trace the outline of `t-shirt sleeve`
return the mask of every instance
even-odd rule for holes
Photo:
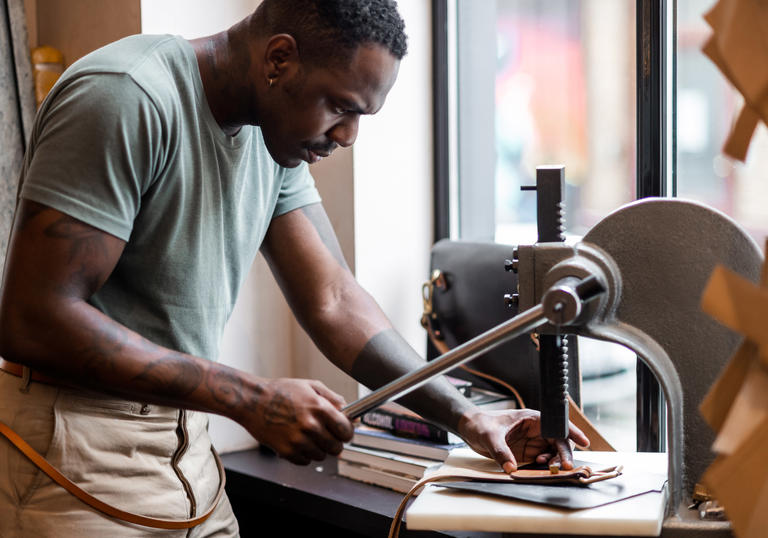
[[[286,168],[280,168],[279,172],[282,176],[281,186],[275,210],[272,216],[273,218],[307,205],[320,202],[321,198],[315,186],[314,180],[309,172],[308,165],[302,162],[299,166],[290,169]]]
[[[142,194],[146,191],[162,164],[163,132],[158,111],[151,100],[129,75],[116,73],[83,75],[57,88],[45,103],[35,126],[30,146],[31,156],[27,162],[19,192],[19,196],[51,207],[126,241],[130,236],[135,218],[140,208]]]

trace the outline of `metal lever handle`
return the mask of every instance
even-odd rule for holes
[[[547,322],[542,304],[538,305],[485,332],[457,347],[419,368],[394,380],[343,408],[342,410],[351,420],[376,407],[388,401],[405,395],[446,371],[478,356],[513,338],[517,337]]]
[[[547,322],[559,323],[560,319],[552,319],[541,303],[533,307],[475,337],[419,368],[394,380],[341,409],[350,419],[355,418],[372,409],[388,401],[405,395],[416,389],[435,377],[486,352],[511,339],[526,333]],[[577,295],[577,300],[586,303],[606,290],[595,276],[591,276],[571,288]],[[563,319],[563,323],[568,323],[574,319]],[[551,290],[560,289],[557,284]]]

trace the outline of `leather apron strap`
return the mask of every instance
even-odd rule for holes
[[[219,488],[208,510],[200,516],[188,519],[172,520],[144,516],[121,510],[96,498],[85,491],[63,475],[57,468],[52,465],[7,425],[0,421],[0,433],[5,437],[35,465],[54,481],[84,503],[98,511],[117,519],[147,527],[163,529],[187,529],[198,525],[206,520],[211,515],[218,504],[224,492],[225,486],[225,474],[221,460],[215,450],[211,447],[217,466],[220,482]]]
[[[34,381],[56,386],[65,386],[67,385],[52,377],[40,373],[20,364],[8,361],[0,357],[0,370],[4,371],[10,374],[24,379],[26,385],[30,381]]]

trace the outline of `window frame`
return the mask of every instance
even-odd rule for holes
[[[676,196],[676,50],[676,0],[636,0],[636,123],[637,127],[636,168],[636,198]],[[469,0],[432,0],[433,57],[434,187],[434,240],[461,236],[479,239],[486,235],[488,211],[483,212],[483,221],[470,227],[463,215],[477,205],[477,198],[465,201],[466,192],[454,185],[462,166],[454,153],[463,151],[461,139],[452,143],[451,131],[461,119],[461,106],[457,112],[450,109],[461,99],[462,83],[461,65],[451,66],[451,47],[461,43],[462,28],[451,28],[451,16],[461,21],[460,11],[467,6]],[[665,451],[665,404],[658,383],[650,370],[641,360],[637,363],[637,451]],[[493,173],[483,177],[472,176],[473,192],[484,188],[493,195]],[[451,68],[457,70],[458,98],[451,98]],[[465,140],[472,138],[471,130],[462,125]],[[459,197],[461,201],[452,200],[452,194]],[[460,63],[460,50],[457,54]]]

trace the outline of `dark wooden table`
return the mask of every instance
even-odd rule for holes
[[[242,537],[295,537],[308,536],[348,538],[373,537],[386,537],[397,507],[403,496],[399,493],[338,476],[336,459],[332,458],[304,467],[291,464],[266,451],[256,449],[226,454],[222,457],[227,473],[227,493],[240,523]],[[732,536],[728,524],[699,522],[694,512],[681,508],[681,518],[665,522],[662,538],[728,538]],[[454,531],[410,531],[403,525],[400,537],[447,538],[541,538],[545,535]]]
[[[346,538],[387,536],[395,511],[403,496],[399,493],[338,476],[336,458],[329,457],[325,461],[308,466],[296,466],[269,453],[257,449],[226,454],[222,457],[227,473],[227,493],[240,523],[242,536],[279,536],[309,536],[328,536]],[[404,527],[399,535],[403,537],[501,537],[490,533],[448,533],[421,531],[408,531]]]

